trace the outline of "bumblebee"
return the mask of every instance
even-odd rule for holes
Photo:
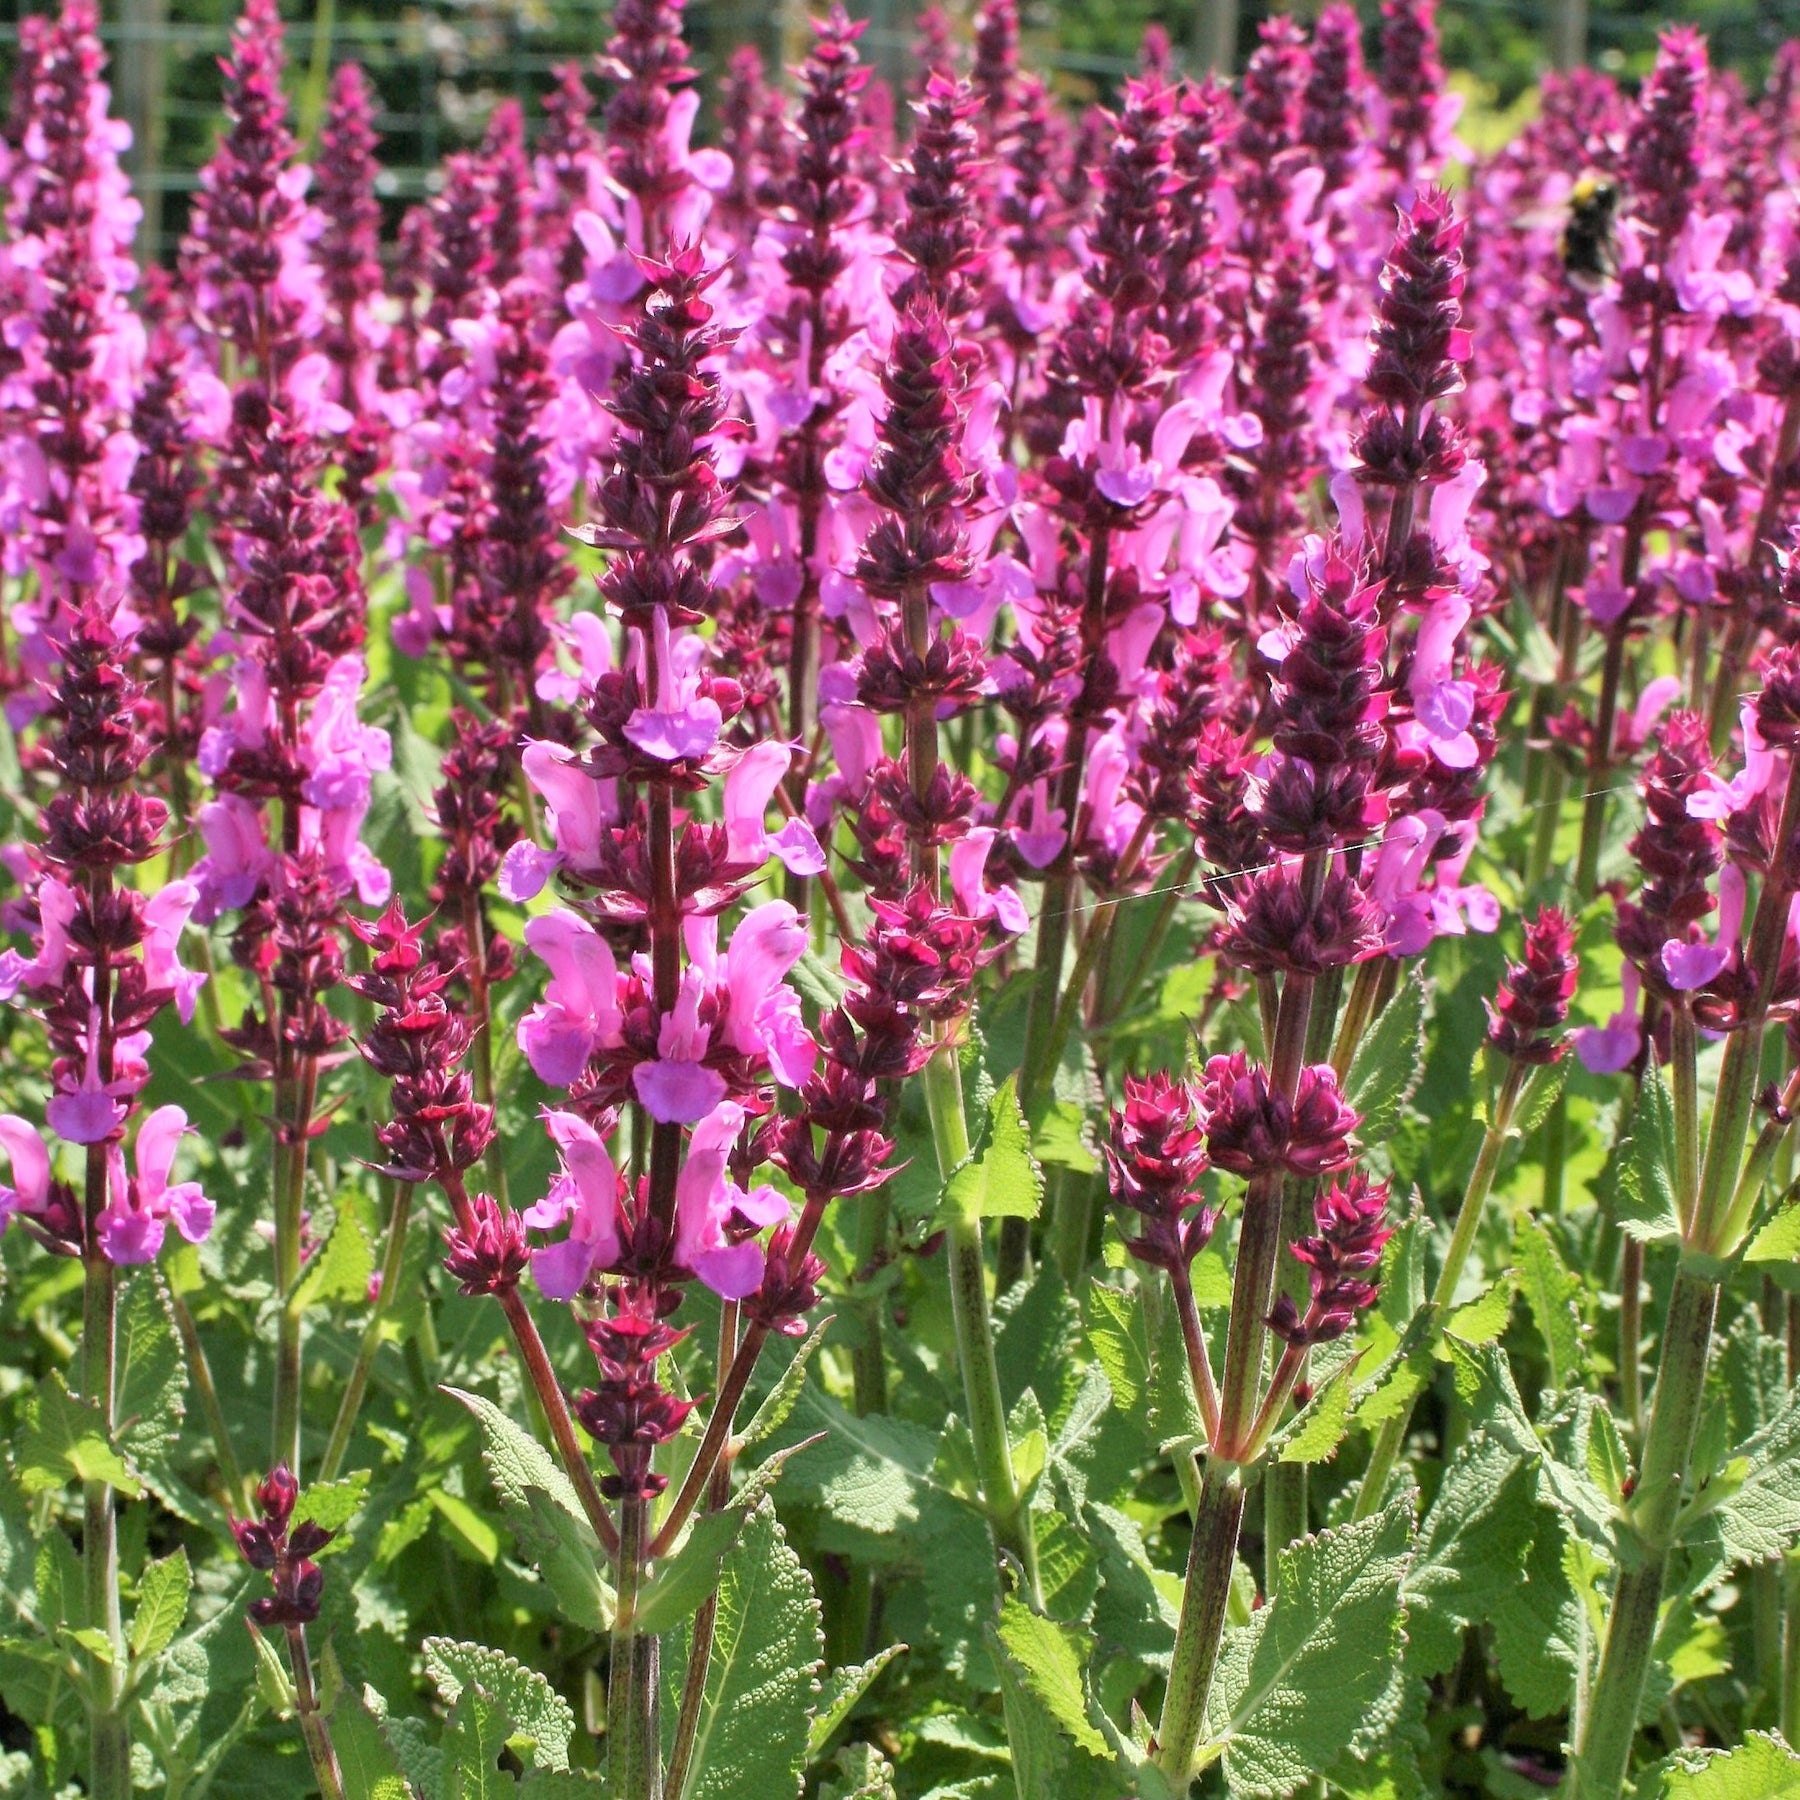
[[[1590,292],[1602,285],[1615,267],[1614,227],[1620,196],[1618,186],[1602,177],[1585,174],[1572,189],[1560,249],[1562,264],[1573,286]]]

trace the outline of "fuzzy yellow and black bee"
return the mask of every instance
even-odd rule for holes
[[[1572,284],[1588,292],[1600,287],[1615,267],[1614,227],[1620,195],[1616,185],[1603,177],[1588,175],[1577,181],[1571,193],[1560,249],[1562,264]]]

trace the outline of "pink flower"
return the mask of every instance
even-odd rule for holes
[[[949,865],[951,888],[958,908],[966,918],[979,919],[991,917],[1007,932],[1018,936],[1028,928],[1030,918],[1017,892],[1009,884],[987,889],[983,879],[986,862],[998,833],[991,827],[976,827],[967,832],[950,850]]]
[[[145,984],[152,990],[173,989],[179,1019],[185,1024],[192,1022],[196,999],[207,978],[204,972],[185,969],[179,959],[179,938],[199,902],[200,890],[192,880],[173,881],[147,902],[143,911]]]
[[[99,1075],[98,1013],[88,1031],[88,1046],[84,1070],[78,1086],[58,1092],[49,1103],[46,1115],[51,1129],[65,1141],[87,1145],[105,1142],[126,1119],[127,1107],[120,1095],[134,1091],[131,1083],[120,1080],[102,1084]]]
[[[543,1294],[554,1300],[570,1300],[585,1284],[594,1270],[610,1268],[620,1255],[619,1214],[620,1178],[601,1139],[590,1125],[573,1113],[547,1110],[541,1115],[561,1154],[561,1169],[545,1198],[522,1215],[525,1225],[538,1229],[551,1229],[568,1219],[570,1232],[561,1242],[532,1251],[532,1274]]]
[[[0,1186],[0,1228],[16,1212],[35,1214],[43,1211],[48,1199],[50,1183],[50,1162],[48,1149],[39,1131],[19,1115],[3,1114],[0,1118],[0,1152],[4,1152],[10,1166],[12,1186]]]
[[[705,757],[718,741],[723,721],[718,703],[701,691],[701,666],[706,650],[705,641],[688,633],[675,640],[670,631],[667,608],[657,607],[652,621],[659,686],[653,707],[634,709],[623,729],[623,736],[646,756],[667,762],[692,761]]]
[[[796,875],[816,875],[827,866],[814,830],[801,818],[791,818],[773,835],[765,827],[766,811],[791,763],[792,751],[787,744],[763,741],[744,752],[725,779],[722,801],[732,863],[759,867],[772,854]]]
[[[21,987],[36,989],[60,984],[67,969],[69,953],[68,928],[76,916],[77,900],[73,889],[53,875],[45,875],[37,890],[36,898],[40,921],[40,937],[36,955],[28,960],[11,949],[0,955],[0,1000],[11,1000]]]
[[[514,845],[505,858],[498,884],[503,897],[521,903],[536,896],[556,869],[566,867],[577,873],[590,873],[599,867],[601,841],[616,815],[616,804],[606,784],[598,782],[580,767],[577,753],[549,741],[528,741],[521,759],[526,779],[546,803],[546,820],[555,848],[544,851],[527,838]]]
[[[763,1248],[754,1240],[730,1242],[726,1233],[747,1227],[759,1230],[787,1219],[789,1206],[773,1187],[761,1186],[747,1193],[729,1180],[724,1170],[746,1116],[742,1107],[726,1100],[696,1123],[676,1188],[675,1261],[690,1270],[724,1299],[743,1299],[756,1290],[763,1276]]]
[[[1641,1050],[1642,1034],[1638,1011],[1641,977],[1635,965],[1628,960],[1622,967],[1622,1005],[1603,1027],[1581,1027],[1570,1034],[1579,1061],[1591,1074],[1618,1074],[1630,1066]]]
[[[561,909],[530,920],[523,931],[526,945],[552,972],[545,998],[519,1021],[516,1040],[534,1071],[551,1086],[568,1087],[576,1081],[597,1049],[620,1042],[616,963],[608,944],[583,918]]]
[[[249,904],[278,861],[268,844],[262,814],[240,795],[227,793],[201,806],[196,819],[209,852],[195,864],[191,874],[198,890],[194,916],[198,924],[209,924],[228,911],[236,911]]]
[[[1734,863],[1726,862],[1719,874],[1720,907],[1716,940],[1708,944],[1704,939],[1670,940],[1661,945],[1660,958],[1669,987],[1680,993],[1696,990],[1715,980],[1730,961],[1738,945],[1745,904],[1744,876]]]
[[[172,1218],[180,1235],[190,1243],[201,1243],[211,1230],[216,1210],[197,1182],[171,1184],[168,1180],[180,1139],[190,1131],[185,1111],[174,1105],[158,1108],[143,1121],[134,1150],[136,1179],[127,1180],[122,1150],[116,1145],[109,1151],[109,1200],[98,1221],[98,1242],[108,1261],[121,1265],[152,1262],[162,1246],[166,1223]]]

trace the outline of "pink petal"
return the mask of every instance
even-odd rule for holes
[[[633,1084],[639,1098],[653,1120],[659,1123],[696,1124],[724,1100],[728,1091],[726,1082],[717,1072],[699,1064],[661,1059],[638,1064],[633,1072]]]

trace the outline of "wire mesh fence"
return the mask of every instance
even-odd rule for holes
[[[560,65],[573,60],[590,64],[606,38],[606,7],[558,0],[442,0],[339,13],[335,0],[311,0],[288,8],[291,78],[303,132],[316,118],[331,67],[346,58],[362,62],[379,96],[383,154],[382,198],[395,212],[432,190],[444,154],[477,141],[495,102],[509,96],[523,101],[531,125]],[[227,46],[232,8],[218,0],[112,0],[102,32],[112,57],[117,110],[133,124],[132,174],[147,211],[142,243],[160,257],[172,252],[219,122],[218,58]],[[1106,98],[1133,65],[1129,56],[1093,45],[1129,43],[1150,21],[1164,25],[1185,61],[1217,60],[1220,41],[1239,57],[1254,44],[1256,26],[1272,9],[1256,0],[1043,0],[1025,8],[1024,58],[1074,102]],[[1490,66],[1516,87],[1567,52],[1571,0],[1457,0],[1438,12],[1448,59],[1478,72]],[[737,43],[755,42],[773,69],[797,58],[805,35],[807,0],[691,0],[687,30],[703,77],[718,72]],[[1673,6],[1674,14],[1704,13],[1716,60],[1755,70],[1783,37],[1800,34],[1800,0],[1755,0],[1751,5]],[[1661,15],[1629,0],[1603,0],[1580,8],[1579,44],[1597,60],[1627,73],[1652,55]],[[910,70],[914,0],[867,0],[851,9],[871,16],[864,50],[890,80],[903,82]],[[22,13],[36,9],[24,0],[0,3],[0,79],[9,82]],[[1373,40],[1379,11],[1366,0],[1361,7]],[[1319,0],[1301,0],[1296,10],[1315,11]]]

